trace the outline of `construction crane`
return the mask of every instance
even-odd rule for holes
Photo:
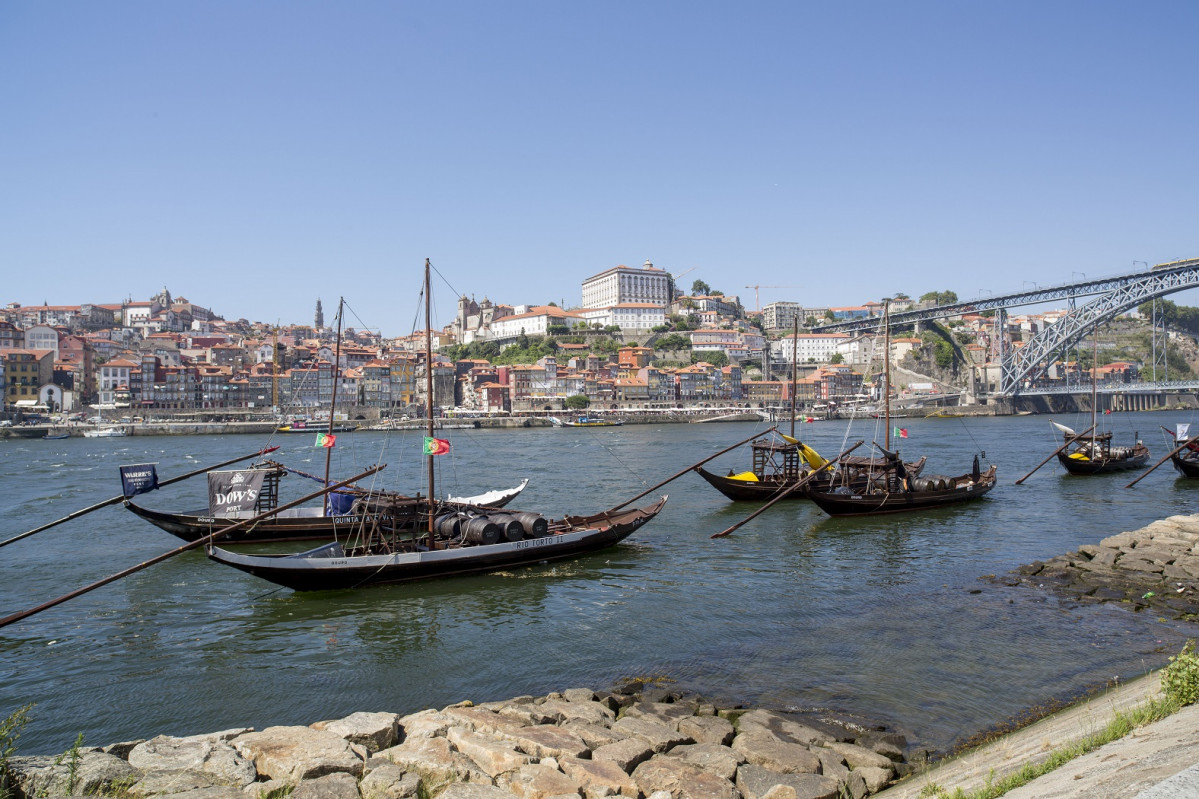
[[[753,288],[755,291],[755,303],[757,312],[761,311],[759,291],[760,288],[798,288],[794,286],[777,286],[755,285],[748,285],[744,288]]]

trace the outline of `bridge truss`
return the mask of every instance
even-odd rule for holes
[[[1199,258],[1162,263],[1146,271],[1066,284],[889,315],[892,327],[993,309],[996,313],[997,340],[1000,346],[1001,380],[998,394],[1010,396],[1032,391],[1032,383],[1045,374],[1057,354],[1080,340],[1098,325],[1125,311],[1162,296],[1199,286]],[[1069,300],[1070,310],[1066,315],[1031,338],[1020,348],[1008,347],[1005,334],[1008,308],[1038,304],[1064,298]],[[864,330],[878,325],[877,317],[826,325],[814,329],[820,332]],[[1075,308],[1076,298],[1095,295],[1094,300]]]

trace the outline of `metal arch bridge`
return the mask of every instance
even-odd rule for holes
[[[1080,340],[1086,332],[1121,313],[1158,297],[1199,286],[1199,257],[1158,264],[1148,270],[991,297],[889,315],[893,326],[990,310],[995,310],[997,331],[1006,330],[1007,309],[1063,299],[1070,300],[1070,312],[1031,338],[1020,348],[1011,348],[1003,335],[996,336],[1001,348],[1001,381],[998,394],[1009,396],[1033,392],[1022,387],[1029,385],[1047,371],[1055,353]],[[813,328],[817,332],[856,331],[876,328],[880,322],[878,316]],[[1075,307],[1076,297],[1097,297],[1084,305]]]

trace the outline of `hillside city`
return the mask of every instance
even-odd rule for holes
[[[669,273],[647,261],[640,267],[616,266],[582,280],[580,306],[504,304],[460,296],[453,321],[431,332],[434,403],[439,413],[496,414],[573,409],[655,409],[697,407],[779,407],[792,402],[807,412],[877,402],[885,347],[878,327],[858,334],[811,332],[811,328],[834,321],[882,317],[883,298],[848,307],[809,307],[786,300],[747,310],[740,298],[695,280],[686,293]],[[336,413],[368,420],[418,414],[425,403],[425,330],[395,339],[347,327],[338,349],[334,309],[325,309],[317,298],[312,325],[275,326],[243,319],[231,320],[165,289],[148,300],[62,306],[9,304],[0,311],[0,377],[6,417],[43,413],[87,414],[89,408],[121,413],[243,418],[327,412],[336,393]],[[997,335],[1005,335],[1015,346],[1065,314],[1065,310],[1009,317],[1006,331],[997,331],[991,314],[966,314],[926,326],[920,334],[892,334],[893,393],[983,396],[998,383]],[[1097,367],[1086,350],[1053,365],[1043,380],[1073,384],[1091,380],[1136,381],[1144,364],[1140,356],[1107,344]],[[932,292],[913,300],[902,293],[887,299],[892,312],[958,301],[954,292]],[[1178,358],[1175,373],[1190,369]]]

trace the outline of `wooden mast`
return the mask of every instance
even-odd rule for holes
[[[1091,371],[1092,405],[1092,435],[1091,458],[1095,457],[1097,441],[1097,433],[1096,428],[1098,423],[1097,416],[1097,370],[1098,366],[1097,347],[1097,326],[1096,324],[1093,335],[1093,351]]]
[[[885,442],[887,451],[891,450],[890,396],[890,355],[889,332],[889,298],[884,298],[884,315],[883,319],[884,329],[884,378],[883,382],[884,396]]]
[[[795,438],[796,402],[797,368],[798,312],[793,321],[793,342],[792,365],[791,395],[790,400],[790,437]]]
[[[425,313],[426,403],[426,434],[428,439],[432,439],[434,435],[433,408],[433,391],[431,334],[430,260],[426,258],[424,277]],[[426,453],[428,494],[428,546],[431,551],[436,548],[434,537],[434,465],[433,456]]]
[[[336,404],[337,388],[339,380],[339,370],[342,329],[344,298],[339,298],[337,331],[335,346],[335,354],[332,371],[333,382],[327,434],[332,437],[334,430],[334,420]],[[332,447],[325,446],[326,455],[324,481],[324,485],[329,485]],[[328,516],[330,502],[327,497],[323,505]]]

